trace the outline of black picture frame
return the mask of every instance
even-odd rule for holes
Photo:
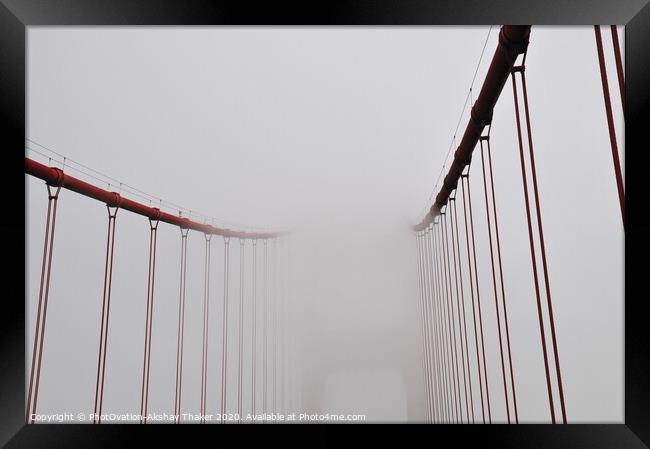
[[[6,132],[2,134],[3,158],[0,229],[3,260],[0,278],[3,293],[0,311],[0,442],[10,448],[84,447],[122,447],[147,441],[153,436],[171,438],[177,434],[215,432],[210,438],[223,438],[223,432],[240,432],[237,426],[208,426],[29,425],[24,424],[25,408],[25,214],[24,175],[26,27],[34,25],[459,25],[499,24],[568,25],[626,24],[625,48],[626,84],[625,170],[626,174],[625,306],[625,424],[609,424],[450,426],[408,426],[408,441],[454,441],[460,444],[475,441],[483,446],[505,448],[642,448],[650,445],[650,329],[648,321],[648,255],[650,251],[650,222],[648,218],[647,171],[650,166],[648,129],[650,98],[650,6],[646,0],[546,0],[542,2],[533,0],[359,1],[276,1],[253,3],[248,1],[160,0],[68,0],[50,1],[28,0],[0,0],[0,115]],[[322,443],[322,426],[300,444]],[[276,433],[277,426],[252,426],[257,431]],[[384,432],[371,425],[373,435],[383,438]]]

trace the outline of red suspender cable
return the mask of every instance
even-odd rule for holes
[[[433,407],[434,402],[431,379],[431,363],[430,340],[430,322],[429,324],[430,317],[428,313],[428,298],[429,294],[428,273],[429,268],[427,260],[426,245],[427,231],[425,230],[423,237],[423,250],[422,254],[423,260],[423,284],[424,286],[423,309],[425,324],[425,339],[428,355],[426,368],[428,376],[429,402],[429,421],[432,422],[434,418]]]
[[[274,413],[278,411],[277,407],[277,348],[278,344],[277,340],[278,330],[277,322],[278,304],[278,273],[277,275],[278,267],[278,240],[273,238],[273,245],[274,249],[273,254],[273,296],[272,294],[273,302],[272,314],[273,324],[273,361],[272,359],[273,385],[272,395],[273,401],[273,406],[272,410]]]
[[[595,32],[600,71],[605,107],[608,126],[613,161],[615,173],[621,213],[624,227],[625,225],[625,195],[617,143],[611,101],[609,91],[607,75],[601,34],[599,25],[595,25]],[[622,67],[619,74],[622,78]],[[522,83],[526,83],[523,80],[523,70],[522,73]],[[623,88],[622,91],[622,99],[623,97]]]
[[[441,214],[439,235],[440,239],[440,255],[442,275],[444,283],[444,297],[441,303],[443,311],[443,322],[448,332],[446,336],[449,355],[449,368],[452,402],[454,406],[456,423],[460,423],[462,419],[462,411],[459,413],[459,394],[456,371],[455,367],[458,366],[454,362],[455,347],[452,326],[451,312],[449,307],[450,301],[449,296],[451,293],[451,287],[449,281],[446,259],[445,258],[446,245],[445,240],[445,214]]]
[[[426,364],[425,360],[426,356],[426,353],[424,349],[424,327],[422,323],[423,318],[422,309],[422,296],[420,252],[420,237],[418,232],[415,233],[416,251],[417,286],[418,292],[417,312],[420,316],[420,337],[422,344],[422,365],[424,378],[425,400],[425,404],[426,420],[429,421],[428,408],[428,388],[427,373],[425,368]]]
[[[492,231],[489,206],[487,180],[483,155],[483,136],[480,140],[481,147],[484,193],[488,234],[493,285],[493,289],[495,302],[495,307],[499,341],[499,349],[502,372],[502,376],[507,417],[508,423],[511,423],[510,412],[510,407],[505,370],[505,366],[502,335],[500,314],[498,302],[498,297],[496,281],[496,276],[492,235]]]
[[[437,390],[435,380],[437,376],[434,370],[435,364],[434,341],[434,334],[435,324],[433,320],[434,315],[432,313],[434,301],[433,284],[432,285],[433,264],[430,247],[432,229],[427,228],[423,235],[424,278],[425,285],[424,308],[426,328],[427,331],[426,336],[428,355],[429,389],[430,393],[431,415],[431,422],[439,420],[437,408],[440,402],[437,394]]]
[[[289,256],[290,250],[289,241],[286,237],[281,240],[282,245],[281,260],[281,274],[280,278],[281,292],[280,326],[281,338],[280,349],[281,371],[280,377],[281,379],[281,404],[280,412],[285,414],[289,413],[287,395],[288,386],[287,347],[287,332],[288,294]]]
[[[224,237],[224,274],[223,281],[224,285],[223,302],[223,322],[222,327],[223,331],[222,338],[222,362],[221,407],[220,422],[224,423],[224,416],[226,412],[227,398],[227,351],[228,347],[227,343],[228,331],[227,325],[228,319],[228,288],[229,266],[229,237]]]
[[[442,404],[442,399],[440,395],[439,380],[439,374],[436,349],[437,345],[435,334],[436,327],[434,309],[436,293],[434,287],[434,273],[435,267],[431,245],[433,230],[430,226],[424,235],[425,255],[427,262],[427,274],[426,278],[428,285],[428,297],[425,297],[428,329],[429,358],[430,382],[430,387],[434,409],[433,418],[437,423],[441,420]]]
[[[257,344],[256,330],[257,324],[256,320],[257,306],[257,293],[256,289],[257,275],[257,239],[252,239],[252,245],[253,249],[252,262],[252,326],[251,349],[251,367],[251,413],[253,416],[253,423],[256,412],[256,406],[255,402],[256,398],[256,357],[257,349],[256,342]]]
[[[525,68],[523,64],[513,70],[512,76],[513,80],[513,87],[516,93],[516,80],[515,73],[520,73],[522,84],[522,89],[526,122],[533,189],[537,220],[537,224],[545,286],[549,320],[559,394],[563,423],[567,424],[565,405],[559,360],[555,326],[553,312],[547,263],[539,197],[532,137],[525,73]],[[524,171],[523,147],[520,140],[520,154],[522,167],[522,171]],[[517,116],[517,124],[519,136],[521,136],[520,127],[519,112],[518,107],[515,109]],[[530,219],[529,208],[527,208],[529,223]],[[529,229],[529,233],[532,239],[532,230]],[[517,105],[517,98],[515,95],[515,101]],[[531,249],[533,248],[531,239]],[[534,252],[530,252],[534,257]]]
[[[470,220],[470,229],[472,244],[473,267],[475,276],[476,290],[477,306],[479,318],[479,323],[481,339],[481,346],[483,362],[483,370],[485,383],[486,399],[488,414],[488,419],[489,423],[492,423],[491,416],[491,410],[489,390],[488,375],[486,364],[485,343],[483,327],[482,312],[480,300],[480,293],[477,263],[475,239],[475,235],[473,223],[473,213],[471,197],[471,189],[469,180],[469,176],[466,181],[469,214]]]
[[[623,111],[623,115],[625,118],[625,83],[624,78],[622,58],[617,29],[616,25],[611,25],[611,29],[613,46],[617,71],[617,75],[621,100],[622,107]]]
[[[176,379],[175,404],[175,422],[180,423],[181,405],[182,381],[183,356],[184,342],[184,320],[186,288],[187,254],[187,237],[190,230],[186,228],[181,228],[181,253],[180,276],[179,301],[178,326],[177,337]]]
[[[456,295],[456,304],[458,323],[458,334],[460,338],[461,365],[463,373],[463,387],[465,399],[465,408],[467,415],[467,422],[469,423],[470,417],[467,384],[467,372],[465,364],[465,348],[463,342],[463,337],[461,317],[461,301],[465,301],[461,299],[462,291],[462,278],[460,281],[461,285],[461,289],[459,294],[459,274],[457,268],[457,263],[456,242],[454,236],[454,217],[453,213],[455,210],[455,198],[450,198],[449,203],[452,206],[449,214],[450,224],[450,232],[452,252],[452,257],[454,269],[454,276]]]
[[[243,319],[244,311],[244,268],[245,246],[245,240],[240,238],[240,286],[239,317],[238,358],[238,422],[241,423],[242,407],[243,403],[242,402],[243,397],[242,393],[243,381],[243,335],[244,317]]]
[[[447,358],[447,346],[445,343],[443,329],[443,320],[440,307],[443,300],[442,289],[442,281],[440,275],[441,265],[438,255],[437,230],[438,222],[431,223],[431,246],[433,255],[435,288],[436,296],[433,306],[435,329],[435,338],[437,342],[437,351],[439,363],[440,381],[440,387],[441,393],[444,403],[444,421],[448,423],[452,423],[451,391],[449,382]]]
[[[436,274],[436,270],[433,241],[433,223],[429,226],[427,246],[429,250],[430,268],[430,275],[431,293],[429,309],[430,320],[432,328],[430,332],[431,348],[432,358],[434,362],[433,366],[434,370],[433,372],[435,380],[434,389],[435,387],[437,410],[437,422],[442,422],[444,419],[445,406],[442,387],[441,366],[439,354],[439,342],[437,336],[437,326],[436,322],[437,314],[435,309],[438,293],[436,286],[437,279]]]
[[[155,270],[156,248],[158,220],[149,219],[150,231],[148,274],[146,317],[145,326],[145,340],[144,345],[141,396],[140,424],[146,424],[147,418],[149,375],[151,352],[151,341],[153,312],[154,292]]]
[[[452,235],[455,233],[456,238],[454,252],[456,255],[456,248],[458,249],[457,253],[458,263],[458,270],[460,282],[460,298],[459,309],[462,310],[462,325],[463,333],[461,336],[461,343],[463,340],[463,335],[465,344],[464,353],[467,369],[467,380],[469,388],[469,394],[471,415],[472,423],[476,423],[475,422],[472,387],[471,378],[471,371],[470,367],[468,343],[466,317],[465,311],[464,292],[461,258],[461,252],[459,239],[457,210],[455,198],[454,196],[453,207],[454,214],[453,219],[454,225],[454,229],[452,229]],[[459,327],[460,325],[460,314],[459,316]]]
[[[433,371],[434,361],[432,350],[431,321],[431,306],[433,301],[432,284],[432,264],[430,250],[430,240],[431,232],[428,228],[425,234],[425,260],[426,274],[425,278],[427,295],[425,297],[426,314],[429,325],[429,330],[427,339],[429,347],[429,371],[430,375],[429,377],[431,396],[431,410],[432,420],[437,420],[437,411],[436,409],[438,402],[435,389],[434,379],[435,375]]]
[[[505,286],[503,276],[502,260],[500,246],[500,237],[498,223],[498,218],[495,195],[492,163],[491,154],[490,141],[489,136],[486,140],[487,146],[488,162],[488,166],[490,174],[490,180],[495,231],[497,254],[497,259],[499,266],[499,271],[502,297],[503,313],[506,335],[506,340],[508,352],[510,374],[511,380],[511,388],[513,400],[515,418],[515,422],[518,423],[518,411],[512,358],[507,309],[506,304]]]
[[[101,321],[100,340],[98,358],[95,403],[95,407],[93,419],[93,423],[101,424],[101,417],[103,397],[103,393],[107,344],[112,280],[112,273],[114,249],[115,223],[118,206],[107,205],[108,217],[109,217],[106,253],[105,273],[103,295]],[[116,195],[119,201],[119,195]]]
[[[277,364],[278,384],[277,389],[278,403],[277,408],[279,413],[285,413],[284,404],[284,380],[285,376],[284,365],[284,310],[285,292],[284,274],[285,266],[284,257],[285,249],[284,240],[278,239],[278,308],[277,317],[278,334],[277,355],[278,359]]]
[[[443,354],[444,375],[446,386],[446,397],[448,405],[448,423],[458,422],[458,415],[454,400],[454,394],[451,357],[451,347],[446,330],[447,324],[445,320],[444,307],[444,303],[446,292],[444,278],[444,267],[442,262],[441,235],[440,228],[441,230],[440,218],[438,222],[434,222],[434,237],[436,254],[435,255],[437,271],[439,299],[437,302],[437,313],[438,321],[437,326],[439,333]]]
[[[205,240],[204,284],[203,324],[202,358],[201,365],[201,394],[200,405],[201,423],[205,423],[207,395],[208,365],[209,322],[210,283],[211,242],[212,234],[204,234]]]
[[[48,206],[46,218],[46,225],[43,254],[37,316],[33,346],[27,411],[26,422],[33,423],[37,407],[37,402],[40,379],[41,364],[44,340],[45,329],[49,290],[54,235],[58,197],[61,187],[57,186],[53,193],[52,185],[47,184],[48,196]]]
[[[264,419],[266,422],[267,404],[267,393],[268,353],[268,328],[269,288],[269,277],[268,254],[268,240],[264,239],[264,264],[265,268],[264,277],[264,290],[263,337],[263,397],[262,404]]]
[[[429,228],[429,238],[428,245],[430,250],[432,267],[431,272],[432,284],[431,312],[433,327],[432,333],[433,349],[433,355],[435,360],[436,376],[436,389],[438,397],[439,407],[439,418],[438,422],[443,422],[448,419],[448,406],[446,401],[445,390],[443,382],[444,376],[444,372],[442,366],[439,335],[438,314],[436,306],[440,300],[440,294],[435,253],[434,224],[432,223]]]
[[[451,343],[453,350],[454,384],[456,390],[457,404],[459,411],[459,423],[463,422],[463,412],[461,396],[460,375],[460,371],[458,363],[456,331],[454,320],[453,294],[451,270],[449,255],[449,242],[447,228],[447,208],[442,218],[442,230],[444,255],[443,259],[446,271],[446,278],[448,282],[447,309],[447,314],[449,325],[449,332]]]
[[[537,308],[544,361],[545,372],[550,410],[553,424],[555,421],[555,413],[551,385],[548,363],[548,358],[542,312],[536,261],[530,210],[528,189],[524,158],[522,137],[521,132],[519,111],[515,75],[513,71],[512,75],[514,100],[515,102],[515,112],[517,127],[522,176],[524,194],[526,210],[529,240],[532,266],[536,296]]]
[[[472,312],[475,340],[477,367],[479,382],[479,390],[481,401],[482,422],[485,424],[485,407],[483,393],[483,384],[481,368],[481,358],[479,352],[478,332],[476,318],[476,308],[474,298],[474,279],[472,271],[472,260],[470,250],[470,244],[467,217],[468,219],[467,211],[465,185],[465,181],[468,177],[468,173],[461,176],[461,187],[463,198],[463,208],[467,251],[468,269],[470,284],[470,289],[472,304]]]
[[[495,195],[494,184],[489,133],[488,136],[481,137],[480,141],[481,149],[481,155],[484,173],[485,173],[483,148],[483,141],[486,141],[486,147],[488,158],[488,164],[491,190],[492,208],[496,241],[497,259],[499,266],[499,277],[500,281],[504,323],[506,335],[506,344],[508,356],[513,403],[515,423],[518,423],[518,412],[512,358],[506,301],[500,245],[500,240],[498,224],[498,218]]]
[[[422,243],[422,238],[420,233],[416,233],[416,248],[418,277],[418,294],[419,292],[418,312],[420,312],[422,349],[423,349],[423,369],[425,393],[425,402],[426,420],[431,422],[430,409],[430,402],[428,363],[428,356],[426,334],[426,327],[424,323],[425,318],[424,309],[424,293],[423,274]]]

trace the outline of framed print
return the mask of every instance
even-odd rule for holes
[[[241,427],[216,424],[256,424],[255,432],[275,432],[280,424],[407,424],[390,429],[420,432],[429,441],[481,442],[494,447],[642,448],[650,445],[650,409],[646,282],[649,222],[646,195],[650,7],[642,0],[615,2],[365,2],[305,3],[64,1],[49,2],[3,0],[0,6],[0,88],[5,136],[4,243],[0,441],[7,447],[114,447],[180,432],[236,432]],[[383,428],[370,431],[383,439]]]

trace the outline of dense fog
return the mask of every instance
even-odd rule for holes
[[[248,231],[286,230],[288,235],[270,243],[229,240],[226,390],[226,412],[250,414],[255,390],[256,412],[282,413],[363,415],[365,421],[424,421],[426,416],[416,242],[411,228],[429,207],[463,131],[498,41],[496,27],[208,27],[204,28],[34,27],[28,28],[27,129],[26,156],[62,168],[65,155],[65,172],[148,205],[162,206],[154,199],[135,196],[129,185],[163,200],[162,208],[201,222]],[[623,414],[623,236],[592,27],[533,27],[526,66],[545,240],[569,422],[622,422]],[[40,414],[92,413],[94,404],[107,226],[106,205],[63,189],[59,199],[38,407]],[[491,141],[513,361],[520,422],[550,422],[533,284],[511,86],[508,82],[494,111]],[[120,209],[117,219],[103,413],[127,414],[140,412],[150,225],[145,218]],[[148,412],[173,414],[176,369],[181,235],[177,228],[161,222],[158,233]],[[200,414],[204,297],[205,237],[191,230],[188,241],[182,394],[182,412]],[[506,421],[499,357],[479,150],[470,175],[493,423]],[[211,245],[207,363],[206,412],[221,413],[225,239],[215,235]],[[29,376],[39,289],[47,197],[43,181],[26,176],[27,372]],[[263,318],[268,320],[266,401],[263,371]],[[481,410],[476,375],[471,398],[477,422]],[[617,87],[611,86],[614,111],[621,111]],[[623,149],[622,114],[616,113],[619,143]],[[469,346],[469,363],[476,366],[475,346]],[[611,84],[615,82],[613,60],[608,60]],[[252,374],[252,348],[256,350],[255,380]],[[611,55],[611,39],[605,34],[606,54]],[[243,297],[243,325],[240,338],[240,301]],[[255,341],[252,324],[254,303],[257,322]],[[88,167],[120,181],[112,182]]]

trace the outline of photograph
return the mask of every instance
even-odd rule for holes
[[[325,20],[300,12],[284,18],[234,9],[221,17],[210,6],[153,12],[147,6],[110,9],[105,2],[51,4],[2,2],[3,108],[9,118],[8,154],[23,140],[23,160],[5,185],[14,218],[6,224],[12,268],[4,274],[12,311],[4,319],[3,429],[0,443],[6,447],[128,447],[133,429],[218,424],[288,424],[418,424],[425,438],[491,439],[498,447],[645,447],[649,445],[647,293],[637,294],[647,278],[648,221],[642,170],[649,162],[637,142],[648,111],[650,8],[643,0],[605,7],[577,21],[580,11],[560,8],[556,22],[537,7],[531,17],[470,11],[433,20],[435,6],[343,6]]]

